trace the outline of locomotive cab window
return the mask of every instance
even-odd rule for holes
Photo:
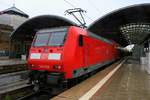
[[[78,40],[79,46],[83,46],[83,35],[80,35]]]
[[[37,34],[35,38],[34,44],[32,45],[37,46],[46,46],[49,38],[49,34],[47,33],[45,34]]]
[[[48,30],[43,30],[39,32],[36,34],[35,40],[33,44],[35,46],[63,46],[66,38],[66,35],[67,31],[65,30],[61,31],[63,30],[60,31],[56,30],[58,31],[54,30],[56,31]]]
[[[66,32],[55,32],[50,34],[50,38],[48,44],[48,46],[62,46],[64,43],[66,36]]]

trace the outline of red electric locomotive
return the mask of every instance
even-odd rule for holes
[[[69,26],[67,27],[62,27],[50,29],[44,29],[37,31],[30,50],[28,61],[29,68],[31,69],[31,76],[32,81],[48,83],[56,84],[62,80],[72,79],[84,75],[97,69],[101,67],[106,64],[110,63],[119,58],[117,47],[118,45],[116,43],[106,39],[98,36],[90,32],[85,29],[75,26]]]

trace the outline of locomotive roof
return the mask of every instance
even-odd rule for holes
[[[62,31],[66,31],[67,29],[67,27],[58,27],[54,28],[47,28],[41,29],[37,31],[38,33],[47,32]]]

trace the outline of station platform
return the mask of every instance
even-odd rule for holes
[[[3,74],[13,72],[27,70],[27,64],[26,60],[16,59],[2,59],[4,60],[0,60],[0,74]]]
[[[21,64],[26,64],[26,60],[16,59],[2,59],[4,60],[0,60],[0,66],[12,65]]]
[[[123,64],[117,64],[117,63],[110,66],[104,70],[99,72],[95,75],[86,80],[78,85],[77,85],[66,91],[51,99],[52,100],[150,100],[150,76],[146,71],[142,70],[141,65],[138,63],[131,62],[133,63],[125,62],[121,63]],[[112,75],[107,81],[105,78],[110,73],[115,69],[117,70]],[[118,69],[115,68],[117,68],[118,65]]]
[[[112,76],[112,81],[103,92],[99,91],[95,94],[94,95],[91,99],[92,100],[150,100],[150,76],[146,71],[142,70],[142,66],[140,64],[136,63],[125,63],[113,77]]]

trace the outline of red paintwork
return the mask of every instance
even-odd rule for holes
[[[118,58],[118,52],[116,48],[119,45],[114,42],[111,44],[108,43],[97,39],[92,37],[88,36],[87,30],[75,26],[71,26],[68,28],[67,37],[67,38],[63,47],[52,47],[48,46],[44,47],[31,47],[29,56],[28,60],[29,68],[32,70],[45,70],[51,72],[64,72],[65,74],[65,78],[67,79],[71,79],[73,76],[73,71],[82,67],[86,67],[92,65],[102,62],[113,60]],[[48,60],[48,53],[51,53],[61,53],[62,55],[61,60]],[[37,60],[35,59],[30,59],[30,54],[32,53],[40,53],[42,54],[41,58]],[[84,45],[83,47],[79,47],[78,44],[78,39],[81,34],[83,35]],[[59,65],[63,66],[63,68],[59,70],[53,69],[53,65]],[[31,67],[31,64],[35,66]],[[44,50],[47,49],[46,51]]]

